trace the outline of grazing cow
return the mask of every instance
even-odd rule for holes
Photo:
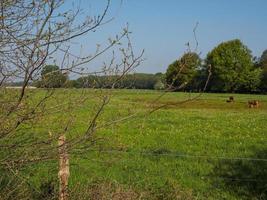
[[[259,101],[257,100],[251,100],[253,101],[248,101],[248,104],[249,108],[258,108],[259,106]]]
[[[228,103],[234,102],[234,97],[232,96],[230,96],[228,100],[225,101]]]

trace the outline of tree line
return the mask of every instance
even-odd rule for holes
[[[206,58],[202,60],[199,55],[193,52],[187,52],[179,59],[170,64],[165,75],[166,85],[179,88],[180,84],[185,84],[184,90],[196,91],[203,90],[209,71],[212,72],[207,86],[206,91],[213,92],[229,92],[254,93],[267,92],[267,50],[265,50],[260,58],[253,57],[251,50],[238,39],[234,39],[220,44],[207,54]]]
[[[197,92],[203,90],[206,83],[209,71],[212,73],[211,77],[206,88],[205,88],[207,92],[229,92],[252,93],[267,93],[267,49],[263,52],[260,58],[253,57],[251,50],[238,39],[234,39],[220,44],[207,54],[206,59],[201,59],[197,53],[193,52],[187,52],[168,66],[165,74],[163,73],[149,74],[141,73],[127,74],[115,84],[111,85],[120,75],[90,75],[73,80],[69,80],[68,75],[61,72],[61,70],[56,65],[48,65],[44,67],[41,76],[41,80],[34,83],[38,87],[56,88],[63,87],[86,88],[112,88],[145,89],[154,89],[159,90],[172,88],[174,92],[179,90]]]
[[[44,67],[45,73],[42,73],[41,81],[36,81],[33,85],[40,88],[107,88],[105,89],[112,88],[137,89],[164,89],[165,85],[164,84],[163,73],[151,74],[141,73],[127,74],[120,78],[120,75],[100,75],[102,76],[95,75],[91,75],[80,77],[75,80],[70,80],[67,74],[63,74],[58,66],[52,65],[48,65]]]

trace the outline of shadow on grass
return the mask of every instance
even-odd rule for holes
[[[239,197],[243,197],[249,199],[261,199],[259,200],[267,199],[267,161],[262,159],[267,159],[267,149],[255,152],[253,158],[256,158],[260,160],[225,160],[218,163],[215,167],[213,172],[213,176],[218,177],[218,178],[214,180],[214,185],[219,185],[223,184],[223,187],[227,189],[231,192],[233,192]]]

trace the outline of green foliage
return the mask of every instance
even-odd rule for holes
[[[266,65],[267,65],[267,49],[264,51],[263,52],[260,59],[260,64],[261,66]]]
[[[239,91],[241,92],[243,91],[250,92],[254,92],[258,91],[258,87],[261,83],[261,78],[262,70],[259,68],[257,68],[252,70],[248,73],[247,78],[248,79],[243,79],[244,83],[243,81],[243,87],[240,87]]]
[[[120,88],[124,88],[141,89],[154,89],[154,85],[155,85],[157,81],[157,77],[153,74],[135,73],[137,74],[130,74],[125,76],[121,82],[119,82],[117,86]]]
[[[263,92],[267,92],[267,50],[265,50],[262,54],[260,60],[259,65],[262,70],[261,77],[260,90]]]
[[[159,84],[162,78],[162,74],[160,73],[153,75],[155,74],[134,73],[136,74],[130,74],[126,75],[115,84],[115,88],[119,88],[138,89],[154,89],[156,84]],[[78,78],[76,81],[72,81],[72,85],[77,88],[111,88],[113,84],[116,80],[120,78],[119,76],[96,76],[90,75],[90,76]],[[162,87],[163,82],[160,86]]]
[[[197,73],[197,69],[200,67],[201,61],[199,57],[196,53],[194,53],[188,52],[190,53],[185,53],[180,59],[175,61],[171,64],[168,67],[166,74],[166,81],[167,85],[173,87],[178,88],[182,85],[186,85],[190,83],[195,77]]]
[[[161,90],[165,89],[165,87],[164,83],[160,80],[159,80],[155,83],[154,88],[156,90]]]
[[[251,52],[240,40],[236,39],[227,42],[223,42],[212,50],[207,56],[206,62],[206,66],[211,65],[212,67],[212,78],[210,84],[210,90],[215,91],[233,92],[240,91],[252,91],[256,90],[259,84],[260,72],[254,68],[252,60]]]
[[[175,90],[179,90],[180,85],[182,90],[199,91],[203,90],[208,74],[208,66],[212,65],[212,74],[211,79],[208,84],[206,91],[227,92],[267,92],[267,50],[264,51],[261,57],[257,60],[253,59],[250,51],[240,40],[236,39],[227,42],[223,42],[212,50],[207,56],[205,65],[201,65],[201,60],[198,54],[190,52],[185,54],[178,60],[169,65],[166,74],[159,73],[153,74],[138,73],[125,75],[122,79],[118,76],[96,76],[92,75],[85,77],[81,77],[75,80],[68,80],[68,76],[62,73],[58,66],[52,65],[48,65],[44,67],[41,73],[42,80],[34,84],[38,87],[57,88],[61,87],[72,88],[111,88],[113,84],[118,78],[121,79],[113,86],[116,88],[141,89],[152,89],[161,90],[170,86]]]
[[[41,82],[40,80],[37,84],[38,87],[53,88],[59,88],[65,86],[66,82],[67,84],[68,77],[67,75],[62,73],[58,66],[54,65],[46,65],[41,72]]]
[[[266,65],[262,66],[261,80],[260,87],[260,88],[262,92],[267,92],[267,65]]]

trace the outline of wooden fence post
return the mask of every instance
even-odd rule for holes
[[[59,157],[59,170],[58,174],[59,180],[59,200],[67,200],[68,198],[68,179],[70,174],[69,167],[69,156],[67,151],[66,140],[65,134],[64,134],[59,137],[58,141],[59,149],[58,147]]]

